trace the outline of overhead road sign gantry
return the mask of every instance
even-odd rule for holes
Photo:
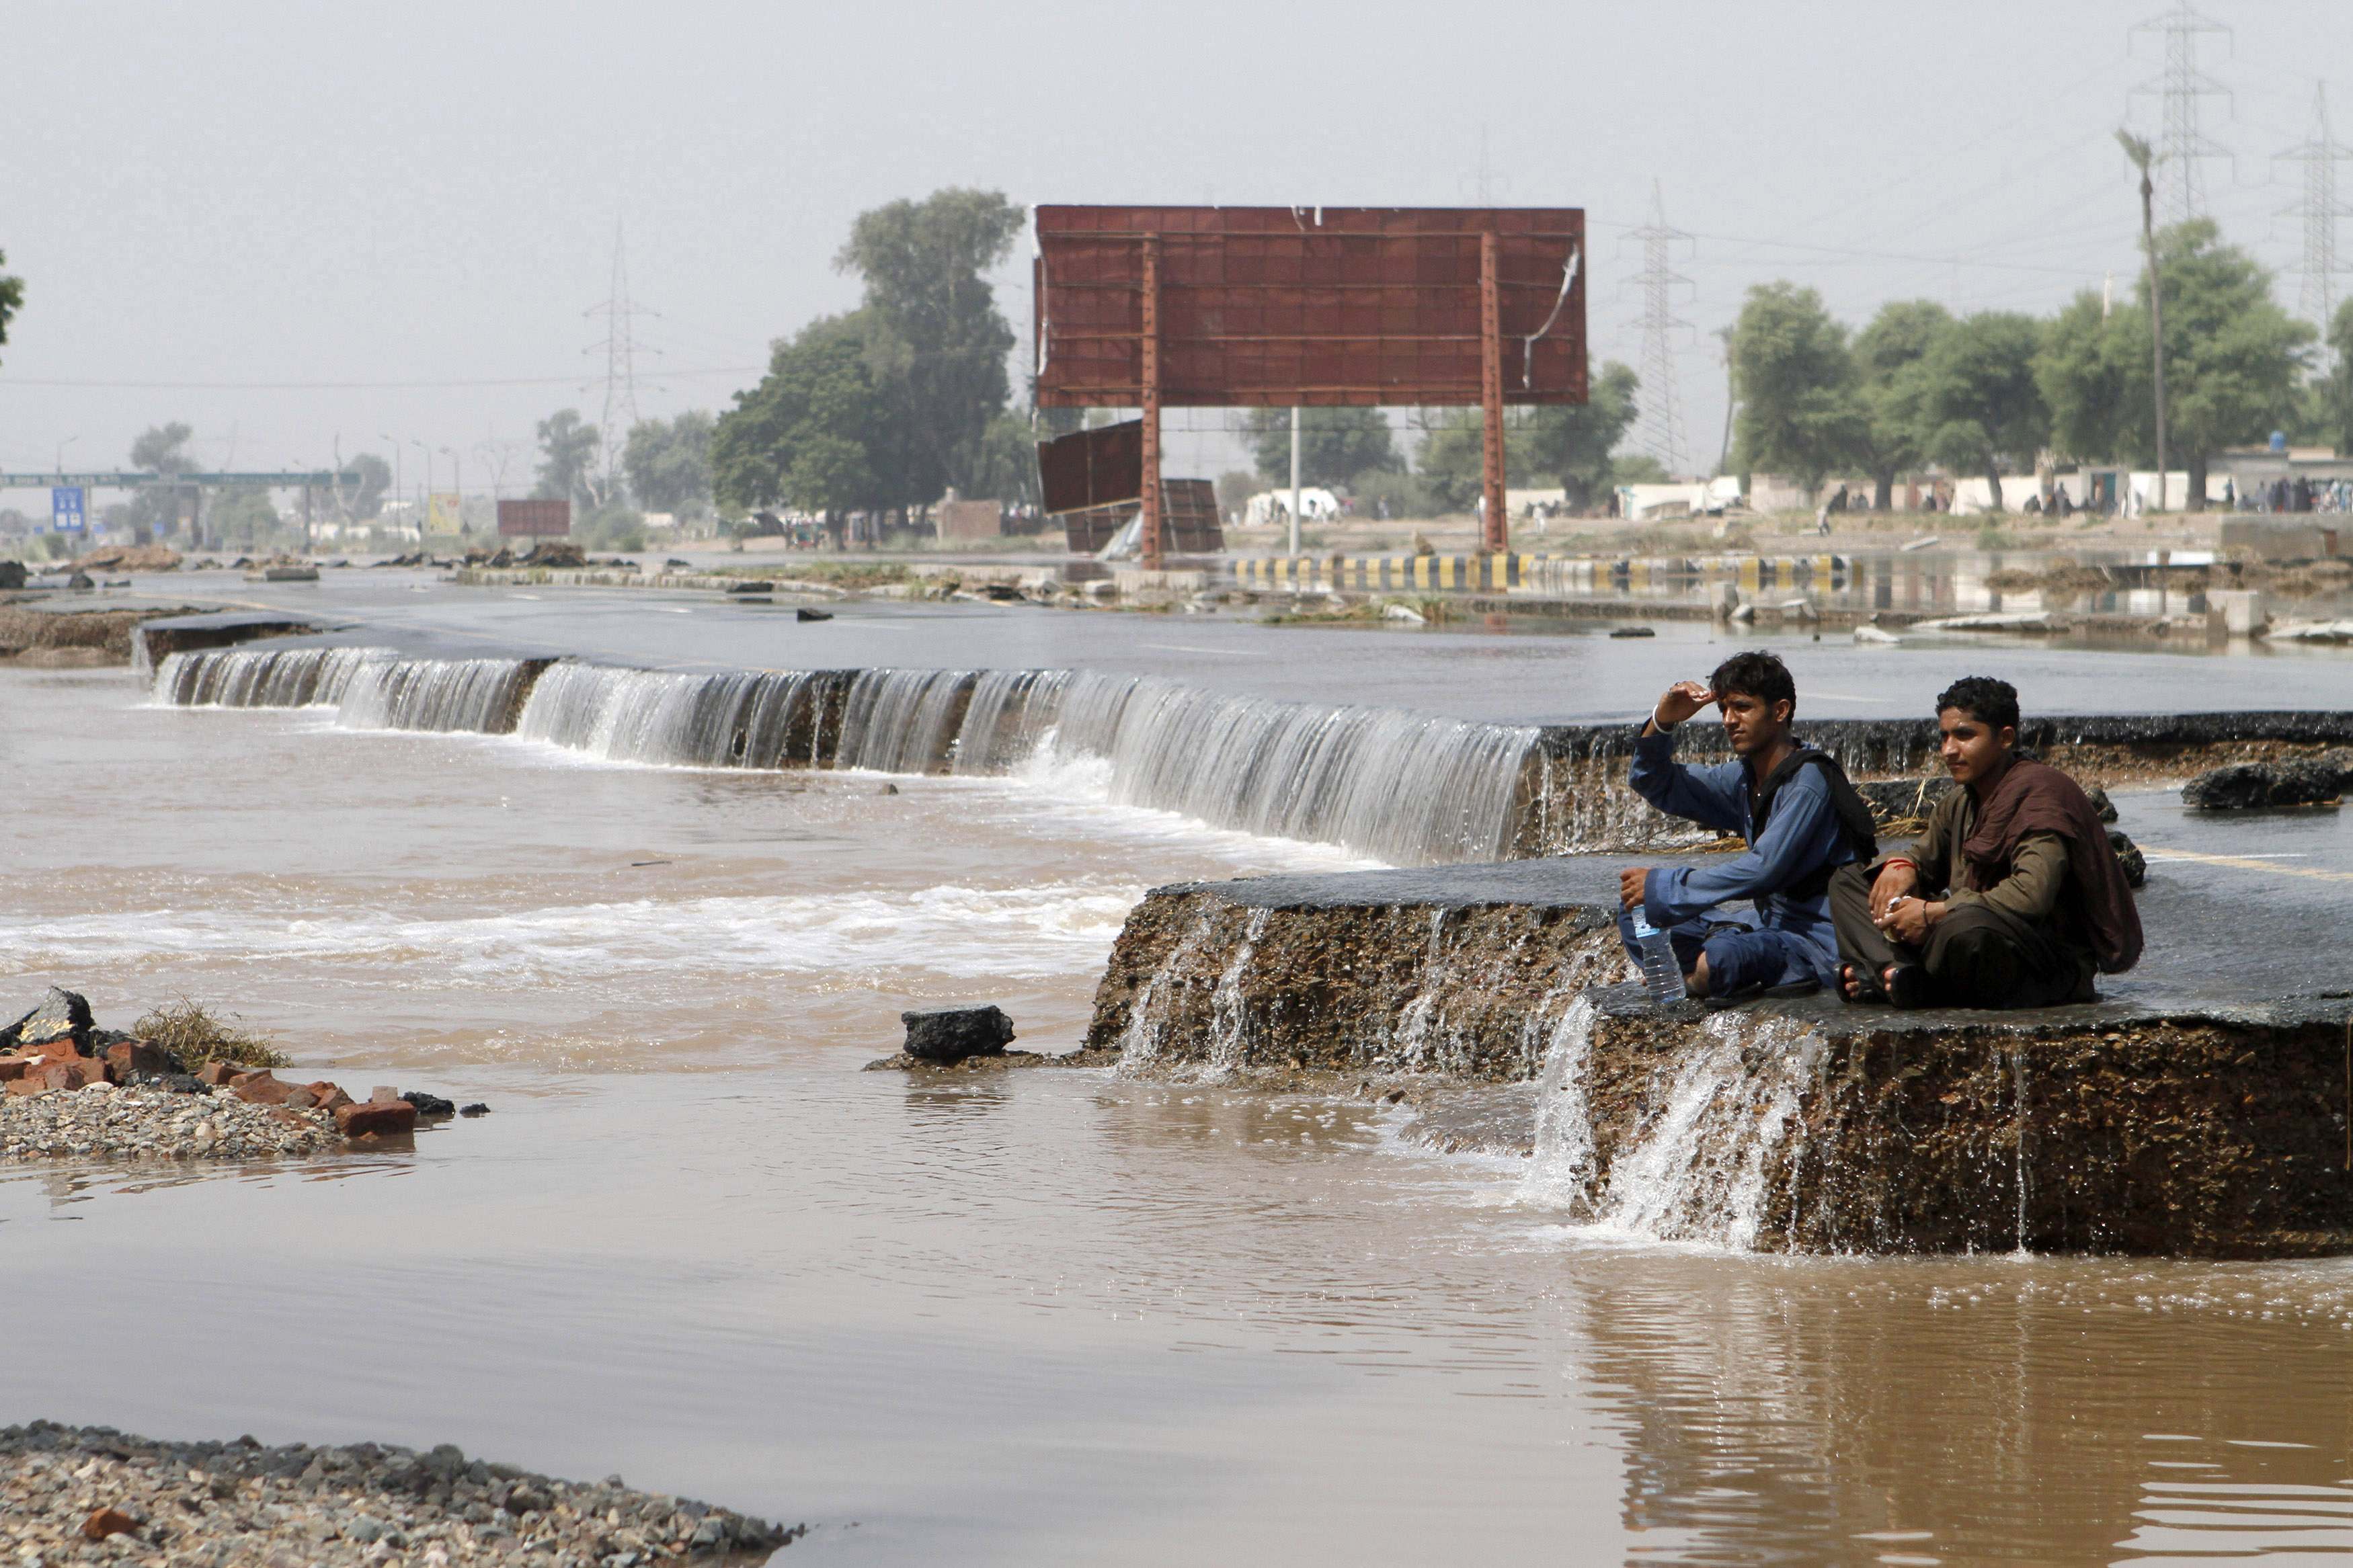
[[[169,475],[145,471],[0,472],[0,489],[49,489],[64,485],[91,489],[137,489],[161,485],[235,488],[292,489],[305,487],[357,486],[364,479],[358,470],[290,470],[286,471],[193,471]]]

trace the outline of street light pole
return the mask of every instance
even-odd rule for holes
[[[1288,543],[1290,555],[1296,559],[1301,550],[1301,505],[1302,434],[1300,407],[1293,405],[1290,415],[1291,458],[1290,469],[1291,511]]]
[[[465,531],[463,509],[462,458],[458,450],[447,446],[440,448],[444,455],[449,458],[451,463],[453,489],[457,497],[457,512],[456,521],[459,536],[463,537]]]
[[[62,466],[62,454],[65,447],[77,442],[79,438],[79,435],[62,439],[57,446],[55,470],[61,481],[64,471]]]
[[[418,543],[422,545],[429,531],[431,517],[431,448],[421,440],[412,437],[410,443],[418,447],[424,458],[425,470],[421,484],[418,531]]]

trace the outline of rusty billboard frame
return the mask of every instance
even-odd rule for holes
[[[1502,411],[1506,405],[1580,404],[1587,398],[1583,210],[1573,208],[1335,208],[1043,205],[1036,209],[1038,254],[1033,271],[1036,393],[1040,406],[1133,406],[1141,408],[1145,564],[1157,563],[1160,409],[1168,406],[1479,405],[1484,412],[1483,548],[1504,548]]]

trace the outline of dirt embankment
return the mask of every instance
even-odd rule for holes
[[[134,629],[145,619],[179,611],[103,609],[50,611],[18,605],[0,605],[0,659],[25,668],[93,668],[126,664],[132,661]]]
[[[1158,889],[1129,916],[1099,989],[1087,1047],[1135,1077],[1413,1099],[1422,1111],[1452,1094],[1506,1132],[1533,1100],[1556,1126],[1574,1121],[1578,1156],[1561,1171],[1562,1151],[1525,1143],[1577,1205],[1655,1236],[1801,1252],[2033,1250],[2208,1256],[2305,1256],[2353,1251],[2353,1037],[2345,1003],[2323,1001],[2157,1013],[2110,1005],[2010,1013],[1911,1015],[1848,1006],[1826,995],[1714,1015],[1689,1002],[1662,1012],[1641,1002],[1607,910],[1571,904],[1333,899],[1258,903],[1247,885]]]
[[[1337,907],[1248,908],[1206,888],[1156,889],[1129,916],[1098,990],[1086,1044],[1091,1050],[1123,1050],[1129,1069],[1176,1077],[1208,1072],[1283,1081],[1435,1072],[1463,1080],[1513,1080],[1533,1077],[1544,1059],[1543,1023],[1582,984],[1617,977],[1624,963],[1614,925],[1602,911],[1573,907],[1360,904]]]

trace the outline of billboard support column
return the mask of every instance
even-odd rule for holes
[[[1147,571],[1161,567],[1162,501],[1161,470],[1158,267],[1160,251],[1156,234],[1146,233],[1142,239],[1141,332],[1142,479],[1139,510],[1142,565]]]
[[[1499,554],[1508,549],[1508,521],[1505,511],[1505,473],[1497,236],[1492,229],[1481,234],[1481,327],[1482,439],[1482,552]]]

